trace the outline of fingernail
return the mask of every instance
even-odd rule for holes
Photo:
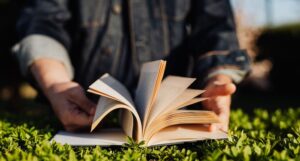
[[[216,130],[216,126],[215,125],[211,125],[209,130],[211,131],[215,131]]]

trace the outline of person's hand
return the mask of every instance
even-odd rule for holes
[[[47,96],[50,102],[55,113],[67,131],[76,131],[84,128],[92,124],[93,117],[95,110],[95,104],[88,99],[85,94],[84,91],[80,85],[74,82],[68,82],[64,83],[53,84],[47,91]]]
[[[91,125],[93,116],[95,111],[95,106],[86,96],[83,89],[78,83],[72,82],[70,77],[67,72],[66,69],[62,63],[56,60],[52,59],[48,59],[39,59],[34,62],[31,67],[31,71],[45,95],[50,102],[55,113],[67,131],[76,131],[84,128]]]
[[[211,130],[220,129],[224,131],[228,131],[229,121],[230,110],[231,100],[231,95],[236,91],[236,87],[232,82],[232,81],[228,76],[224,75],[218,75],[209,80],[205,88],[206,92],[204,92],[203,97],[208,97],[209,99],[204,101],[203,104],[203,108],[205,109],[214,111],[219,117],[221,123],[217,124],[213,124],[209,126],[210,131]]]

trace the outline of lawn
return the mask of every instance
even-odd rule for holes
[[[231,114],[231,121],[228,140],[214,140],[178,145],[148,148],[144,148],[133,142],[128,139],[128,144],[121,147],[73,147],[66,145],[52,144],[48,142],[60,127],[58,122],[48,110],[42,110],[45,107],[26,107],[17,113],[16,110],[0,104],[0,161],[5,160],[28,160],[32,161],[39,160],[47,160],[51,161],[58,160],[150,160],[267,160],[300,160],[300,108],[276,109],[269,111],[262,109],[256,109],[250,114],[245,113],[242,109],[234,109]],[[31,106],[26,104],[23,106]]]

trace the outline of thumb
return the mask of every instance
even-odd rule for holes
[[[78,90],[77,92],[70,95],[71,100],[69,101],[71,101],[78,105],[79,108],[83,111],[90,115],[94,115],[96,106],[93,102],[88,99],[83,91],[84,90]]]
[[[78,112],[72,116],[74,120],[74,122],[76,125],[83,126],[87,126],[91,125],[93,120],[93,116],[85,114],[85,113],[81,111],[82,112]]]
[[[81,109],[90,115],[94,115],[96,107],[96,105],[91,101],[87,98],[85,94],[83,94],[81,98],[80,96],[80,99],[75,100],[75,103],[77,103],[80,109]]]
[[[73,108],[69,116],[69,120],[70,119],[72,123],[65,126],[65,129],[68,131],[74,132],[87,127],[91,125],[92,123],[93,117],[90,115],[88,115],[84,112],[79,109],[77,105],[76,106],[75,104],[76,108]]]
[[[209,96],[224,96],[233,94],[236,90],[236,86],[232,83],[221,83],[217,81],[214,81],[212,85],[207,88],[207,92],[206,95]]]

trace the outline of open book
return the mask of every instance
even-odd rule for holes
[[[74,145],[121,145],[126,143],[126,136],[134,138],[137,142],[144,141],[146,146],[170,144],[194,141],[208,139],[220,139],[227,138],[227,134],[221,130],[217,130],[212,132],[207,131],[203,125],[215,123],[219,123],[219,119],[215,113],[211,111],[195,110],[188,110],[183,108],[206,99],[197,97],[205,91],[187,88],[196,80],[192,78],[173,76],[168,76],[162,81],[166,65],[165,61],[159,60],[143,64],[134,98],[132,98],[128,90],[118,81],[108,74],[105,74],[97,80],[89,87],[88,91],[101,96],[98,102],[93,122],[91,126],[91,133],[86,134],[76,133],[60,132],[54,136],[53,140],[60,143]],[[108,129],[92,132],[104,118],[113,111],[120,108],[120,124],[123,129]]]

